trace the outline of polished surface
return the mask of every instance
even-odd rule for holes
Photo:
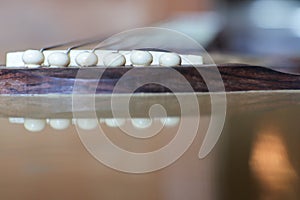
[[[81,143],[73,125],[63,131],[53,130],[48,124],[42,132],[29,132],[25,130],[22,124],[10,124],[7,119],[1,119],[0,144],[0,199],[99,199],[173,199],[210,199],[222,200],[247,199],[268,200],[287,199],[294,200],[299,199],[300,195],[298,189],[300,185],[299,172],[300,168],[299,149],[299,126],[298,117],[300,110],[298,106],[278,108],[280,109],[241,112],[228,115],[223,133],[215,148],[205,159],[199,159],[197,155],[209,122],[209,116],[201,116],[200,128],[196,139],[188,151],[175,163],[159,171],[138,175],[119,172],[106,167],[91,156]],[[122,148],[131,151],[146,152],[155,150],[165,145],[174,137],[177,127],[166,127],[154,137],[146,140],[130,137],[122,132],[117,128],[108,127],[102,121],[101,126],[106,132],[109,139]],[[189,134],[188,128],[185,134]]]
[[[292,200],[300,198],[300,194],[298,189],[300,185],[299,172],[300,172],[299,141],[300,137],[299,132],[299,122],[298,118],[300,111],[299,107],[295,106],[289,108],[284,108],[256,113],[245,113],[231,119],[230,126],[226,128],[227,136],[224,137],[227,142],[226,152],[222,160],[225,164],[222,179],[224,197],[220,199],[246,199],[273,200],[290,199]]]

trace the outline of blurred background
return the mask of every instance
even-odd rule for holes
[[[209,50],[213,51],[260,56],[278,55],[289,56],[298,56],[300,49],[298,43],[300,36],[300,2],[295,0],[188,0],[184,1],[180,0],[112,0],[108,1],[102,0],[88,0],[84,1],[76,0],[50,0],[46,1],[38,0],[1,0],[0,15],[0,23],[2,30],[0,34],[1,54],[1,63],[5,62],[5,52],[46,46],[73,40],[97,36],[104,38],[116,33],[133,28],[148,26],[158,26],[171,28],[186,33],[198,41]]]
[[[48,127],[40,133],[30,133],[21,125],[10,124],[7,119],[0,119],[0,199],[163,199],[186,199],[190,200],[209,199],[232,199],[293,200],[300,199],[299,189],[299,136],[298,117],[299,109],[291,108],[283,108],[279,110],[237,113],[229,117],[226,122],[224,132],[216,150],[207,159],[199,160],[197,156],[208,118],[204,118],[204,125],[199,131],[199,137],[190,150],[175,164],[158,172],[142,175],[133,175],[120,173],[105,167],[91,157],[81,144],[73,127],[57,132]],[[210,51],[222,55],[244,55],[259,58],[287,57],[296,58],[300,56],[300,1],[282,0],[116,0],[0,0],[0,61],[5,64],[5,53],[9,51],[25,50],[31,48],[38,49],[45,46],[62,43],[73,40],[98,36],[104,38],[128,29],[149,26],[167,27],[188,34]]]

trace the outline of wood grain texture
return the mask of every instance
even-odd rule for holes
[[[59,68],[49,69],[51,68],[29,69],[16,69],[0,68],[0,94],[11,95],[53,94],[72,94],[76,80],[76,92],[85,94],[91,91],[97,94],[109,94],[113,92],[115,86],[121,78],[133,68],[109,68],[105,69],[100,67],[95,68],[87,68],[83,69],[73,68],[63,69]],[[153,83],[142,86],[142,83],[146,80],[163,80],[166,84],[176,85],[176,92],[191,92],[185,87],[185,83],[179,81],[177,76],[166,76],[173,69],[180,73],[190,84],[193,88],[195,92],[208,92],[207,86],[204,80],[197,70],[197,69],[207,77],[212,88],[209,92],[219,92],[223,90],[218,81],[218,74],[209,66],[195,68],[191,67],[159,68],[160,67],[139,68],[135,68],[133,73],[126,77],[126,80],[119,84],[116,93],[132,93],[132,89],[137,88],[134,93],[163,93],[170,92],[169,89],[161,85]],[[217,67],[222,77],[226,92],[239,91],[283,90],[296,90],[300,89],[300,76],[281,72],[258,66],[236,65],[225,65]],[[97,75],[102,74],[101,78]],[[97,86],[95,89],[95,83]]]
[[[217,76],[210,66],[204,66],[199,70],[209,76],[209,84],[214,86],[212,93],[209,93],[204,80],[196,69],[191,67],[173,68],[187,79],[196,93],[192,93],[174,76],[164,76],[169,72],[170,68],[138,68],[131,76],[127,77],[123,83],[118,86],[118,91],[113,91],[115,86],[125,73],[129,72],[133,68],[110,68],[105,70],[102,68],[87,68],[79,70],[75,68],[65,69],[14,69],[0,68],[0,116],[5,117],[59,118],[72,118],[75,111],[77,116],[88,117],[92,116],[96,113],[98,117],[112,117],[111,102],[112,93],[116,94],[118,100],[117,112],[119,117],[124,116],[124,108],[130,107],[130,112],[133,117],[148,117],[149,110],[153,104],[159,104],[163,106],[169,115],[177,116],[181,114],[180,107],[177,100],[177,96],[188,97],[191,95],[196,95],[200,108],[201,114],[210,114],[211,103],[210,94],[215,94],[223,93],[222,88],[216,83]],[[226,92],[227,102],[217,102],[220,103],[226,103],[228,113],[244,112],[249,110],[255,112],[263,110],[279,109],[283,107],[300,105],[300,76],[281,72],[262,67],[241,65],[223,65],[218,67],[220,73],[222,77]],[[74,88],[76,89],[76,95],[86,97],[90,94],[96,105],[92,108],[84,103],[75,109],[72,105]],[[171,93],[169,89],[160,85],[152,83],[139,87],[146,79],[146,81],[153,80],[163,80],[169,84],[175,85],[176,90],[176,94]],[[194,108],[190,106],[188,114],[192,115],[196,114]],[[130,95],[130,105],[125,101]],[[137,88],[132,95],[132,88]],[[97,76],[103,72],[101,79]],[[295,68],[293,72],[296,73],[298,69]]]

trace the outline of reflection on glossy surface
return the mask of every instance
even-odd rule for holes
[[[292,106],[280,109],[257,111],[250,111],[239,113],[231,117],[222,137],[226,141],[224,146],[222,157],[219,161],[220,167],[224,169],[220,178],[222,185],[222,199],[231,200],[235,199],[252,200],[300,200],[300,194],[299,188],[300,184],[299,174],[300,170],[299,144],[300,138],[299,130],[300,126],[299,121],[300,106],[290,105]]]
[[[85,130],[91,130],[96,128],[98,124],[98,120],[96,119],[76,119],[76,123],[80,129]]]
[[[168,117],[164,118],[161,118],[160,120],[163,125],[167,127],[172,127],[178,125],[180,121],[180,118],[178,117]]]
[[[20,118],[10,117],[9,120],[10,123],[17,124],[24,124],[25,119],[24,118]]]
[[[132,120],[131,118],[132,125],[136,128],[141,129],[145,129],[150,127],[152,123],[152,119],[148,118],[133,118]]]
[[[9,120],[1,120],[0,155],[0,169],[1,173],[0,186],[0,199],[39,199],[42,194],[46,195],[45,199],[59,199],[63,195],[71,195],[72,197],[62,199],[90,199],[86,194],[93,194],[96,199],[139,199],[180,200],[184,199],[199,200],[299,200],[300,194],[299,187],[300,183],[299,176],[300,167],[299,146],[300,137],[299,130],[299,118],[300,108],[293,107],[287,109],[257,112],[256,111],[239,113],[228,118],[226,126],[216,147],[207,158],[199,160],[197,156],[210,121],[208,117],[201,118],[198,136],[195,141],[185,154],[171,166],[153,173],[137,175],[119,173],[98,162],[87,152],[77,136],[75,126],[71,126],[63,131],[63,134],[54,134],[58,132],[49,126],[42,130],[41,134],[26,134],[22,122],[29,125],[45,124],[45,120],[13,118]],[[168,119],[155,118],[147,129],[139,129],[132,126],[132,119],[127,119],[124,128],[131,127],[138,137],[131,137],[120,128],[112,128],[105,125],[105,118],[98,119],[75,119],[71,121],[80,125],[79,129],[97,127],[98,123],[105,132],[107,137],[116,145],[128,151],[141,153],[154,151],[163,147],[173,139],[178,126],[166,126],[153,137],[145,139],[141,137],[166,121]],[[121,157],[120,162],[128,162],[127,158]],[[94,131],[87,131],[83,133],[93,135]],[[189,134],[190,130],[186,128],[184,133]],[[20,198],[7,198],[15,195]],[[109,156],[116,156],[108,151]],[[182,118],[174,121],[186,120]],[[56,196],[52,196],[55,191]]]
[[[199,160],[197,155],[201,141],[197,140],[183,156],[171,166],[155,172],[137,175],[123,173],[110,169],[99,162],[88,152],[79,139],[75,126],[71,126],[62,132],[55,130],[48,125],[40,134],[28,134],[22,124],[9,123],[7,119],[0,119],[0,176],[0,199],[75,199],[100,199],[111,200],[116,199],[133,200],[137,199],[150,200],[180,200],[184,199],[193,200],[213,200],[217,191],[214,180],[215,157],[210,156],[207,160]],[[161,148],[170,142],[175,134],[177,128],[163,128],[157,136],[147,139],[132,138],[125,134],[121,129],[108,127],[104,124],[100,124],[110,140],[121,148],[134,152],[150,152]],[[146,132],[156,126],[161,126],[160,120],[155,120],[149,129],[135,130],[139,132]],[[205,130],[205,125],[209,123],[209,119],[203,119],[199,132],[200,136]],[[92,131],[85,131],[86,134],[95,135],[96,129]],[[131,119],[126,119],[126,126],[131,126]],[[130,162],[125,158],[120,158],[120,162]],[[83,120],[71,120],[77,123]],[[118,156],[106,151],[111,156]]]
[[[40,119],[30,119],[28,118],[24,120],[24,125],[25,129],[31,132],[37,132],[41,131],[45,128],[46,124],[46,120]]]
[[[70,123],[71,120],[67,119],[50,119],[49,122],[50,125],[53,129],[58,130],[62,130],[67,129],[70,125],[71,121]]]
[[[261,186],[263,191],[261,195],[263,199],[272,199],[279,195],[283,193],[291,193],[291,189],[295,183],[297,176],[294,168],[290,162],[286,144],[284,142],[280,132],[276,128],[272,127],[272,128],[267,127],[256,134],[257,136],[254,143],[250,159],[250,167],[255,177],[259,182]]]
[[[136,129],[148,129],[152,127],[153,123],[152,119],[148,118],[133,118],[129,119],[121,118],[99,118],[99,122],[97,119],[90,119],[86,118],[78,119],[45,119],[47,120],[41,119],[27,119],[16,117],[10,117],[9,122],[13,124],[23,124],[27,131],[37,132],[42,131],[46,126],[46,122],[49,126],[55,130],[64,130],[68,128],[71,124],[76,125],[83,130],[91,130],[96,128],[98,123],[105,123],[108,127],[112,128],[116,128],[121,126],[125,126],[126,122],[131,122],[132,126]],[[174,127],[178,125],[180,121],[180,117],[167,117],[163,118],[157,118],[157,121],[162,123],[163,127],[170,128]]]
[[[123,126],[125,124],[126,120],[121,118],[108,118],[104,120],[106,125],[109,127],[113,128]]]

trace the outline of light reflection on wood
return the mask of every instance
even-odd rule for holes
[[[289,159],[287,147],[282,137],[283,133],[278,129],[274,127],[267,126],[257,132],[257,136],[254,142],[253,147],[250,158],[250,168],[255,177],[258,181],[261,189],[261,199],[274,199],[281,198],[278,196],[288,196],[292,195],[293,191],[293,187],[298,178],[297,174],[294,168]]]
[[[185,154],[176,162],[172,165],[162,170],[151,173],[137,175],[122,173],[111,169],[105,166],[92,157],[86,150],[80,141],[76,131],[75,126],[70,126],[62,131],[53,130],[48,124],[40,133],[31,133],[25,130],[22,124],[15,124],[9,123],[7,119],[0,119],[0,173],[1,177],[0,182],[0,199],[121,199],[142,199],[146,200],[159,199],[164,200],[173,199],[199,199],[200,197],[204,199],[214,199],[217,192],[215,185],[214,168],[215,156],[210,155],[207,159],[199,160],[197,155],[209,122],[209,118],[205,117],[201,119],[198,135],[193,144]],[[118,128],[112,128],[103,123],[101,125],[106,131],[107,135],[112,142],[121,147],[130,151],[143,152],[151,151],[160,148],[173,138],[177,127],[169,127],[164,129],[156,136],[149,140],[139,140],[122,133]],[[155,127],[161,122],[157,121],[154,125]],[[189,135],[189,129],[185,131]]]

